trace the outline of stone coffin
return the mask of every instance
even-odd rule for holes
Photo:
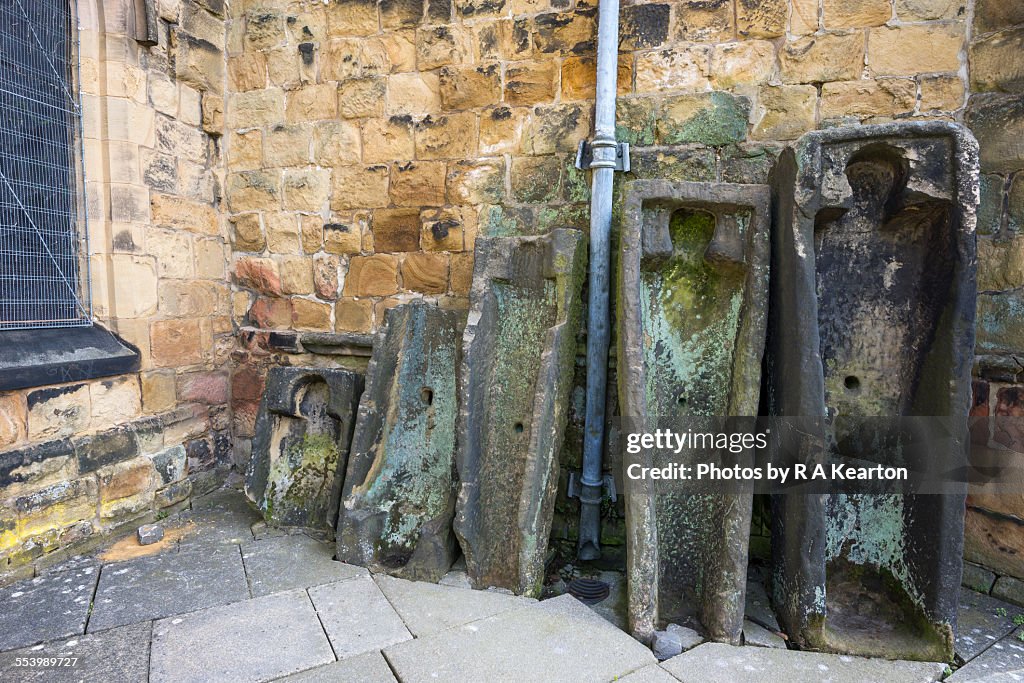
[[[782,155],[772,180],[775,194],[767,384],[768,410],[775,415],[825,418],[821,440],[823,458],[856,457],[884,464],[909,464],[890,459],[902,454],[851,441],[851,425],[866,424],[876,417],[943,416],[965,428],[970,401],[976,288],[975,213],[978,200],[978,146],[966,129],[950,123],[926,122],[843,128],[808,133]],[[773,602],[783,628],[799,647],[898,658],[950,661],[961,572],[964,495],[833,494],[774,496],[772,508]],[[954,436],[942,454],[931,450],[920,463],[939,458],[965,465],[965,435]]]
[[[757,415],[765,334],[769,255],[769,186],[644,180],[625,185],[619,282],[618,359],[621,413],[632,429],[648,433],[661,426],[678,432],[702,426],[701,418]],[[645,641],[668,621],[704,629],[711,639],[739,644],[742,633],[752,495],[655,490],[630,481],[625,490],[628,551],[629,621],[633,636]],[[672,462],[706,461],[706,449],[675,455]],[[647,467],[667,464],[647,452],[636,461]]]
[[[336,523],[342,486],[359,397],[363,387],[363,376],[345,369],[275,367],[269,370],[256,422],[251,458],[246,475],[245,490],[270,524],[333,529]]]
[[[455,457],[457,402],[457,375],[461,341],[460,314],[421,302],[415,302],[387,310],[367,371],[366,388],[361,398],[348,465],[337,532],[337,559],[409,579],[436,582],[448,571],[457,553],[457,542],[451,528],[455,506],[456,488]]]
[[[460,485],[455,526],[472,584],[477,588],[502,587],[520,594],[539,595],[557,488],[559,459],[567,417],[582,304],[581,290],[586,271],[586,236],[571,229],[558,229],[540,237],[483,237],[477,238],[469,317],[464,334],[460,392],[458,467]]]

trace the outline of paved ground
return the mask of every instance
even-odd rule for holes
[[[439,585],[404,581],[332,561],[333,547],[309,536],[268,531],[238,493],[223,491],[194,502],[192,510],[164,523],[169,537],[147,556],[129,539],[93,557],[75,558],[37,578],[0,589],[0,681],[124,681],[128,682],[313,681],[384,683],[507,681],[669,683],[936,681],[943,676],[945,665],[886,661],[791,651],[774,647],[733,647],[708,642],[660,664],[647,649],[610,623],[617,618],[607,608],[590,609],[568,595],[539,602],[494,592],[468,590],[456,571]],[[967,591],[957,649],[968,663],[954,674],[952,681],[1024,680],[1024,644],[1014,618],[1024,610]],[[780,645],[764,593],[754,583],[748,594],[748,641]],[[77,658],[76,667],[23,666],[49,658]]]

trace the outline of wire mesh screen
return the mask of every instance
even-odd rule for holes
[[[0,0],[0,329],[79,326],[91,324],[84,216],[79,198],[81,159],[75,149],[81,113],[72,78],[77,56],[73,40],[71,3],[67,0]]]

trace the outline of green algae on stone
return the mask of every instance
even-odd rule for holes
[[[336,520],[341,489],[358,397],[362,389],[362,375],[342,369],[276,367],[269,371],[264,394],[257,417],[252,456],[246,475],[245,490],[270,524],[332,529]]]
[[[743,141],[746,137],[750,106],[747,98],[719,91],[709,93],[687,94],[666,99],[662,104],[662,113],[657,125],[658,142],[667,145],[698,143],[711,146],[721,146]]]
[[[690,145],[683,147],[676,147],[669,149],[643,149],[631,150],[631,175],[640,179],[660,179],[672,181],[685,181],[708,182],[716,180],[717,171],[717,161],[715,150],[704,146]]]
[[[649,97],[624,97],[618,99],[616,109],[616,137],[618,141],[640,146],[649,146],[654,144],[656,140],[658,114],[657,99]]]
[[[589,172],[575,168],[575,158],[571,156],[566,158],[564,173],[564,191],[565,199],[570,202],[577,203],[589,202],[591,189],[591,178]]]
[[[476,261],[460,376],[461,397],[458,447],[459,495],[454,526],[466,559],[467,571],[475,588],[495,586],[530,595],[540,595],[558,487],[559,461],[572,392],[577,336],[582,316],[581,290],[586,271],[586,236],[581,230],[555,229],[543,236],[528,238],[477,238]]]
[[[269,520],[279,524],[300,524],[304,526],[318,527],[329,526],[331,522],[327,517],[330,503],[322,498],[325,482],[332,480],[337,469],[340,456],[336,435],[327,433],[301,434],[294,433],[281,438],[281,456],[273,460],[270,470],[270,479],[273,484],[265,499],[265,513]]]
[[[556,228],[573,228],[587,231],[589,224],[589,213],[590,209],[588,204],[566,204],[564,205],[542,206],[537,209],[536,229],[539,234],[547,233]]]
[[[722,147],[720,158],[722,180],[726,182],[741,183],[767,183],[781,149],[779,145],[763,144],[739,144]]]
[[[772,259],[789,277],[772,281],[773,294],[786,304],[771,306],[767,408],[775,416],[816,416],[823,421],[826,456],[914,466],[920,456],[956,467],[966,463],[960,424],[966,425],[975,329],[976,230],[978,181],[978,144],[963,126],[943,122],[903,122],[871,126],[845,127],[807,133],[794,148],[784,151],[772,175],[777,208]],[[963,526],[963,495],[855,494],[837,489],[827,496],[777,496],[773,509],[773,583],[778,619],[797,647],[903,659],[948,660],[953,656],[952,630],[960,581]],[[937,416],[951,431],[948,441],[930,443],[926,454],[860,427],[911,416]],[[977,298],[981,338],[986,327],[985,302]],[[1002,122],[988,121],[980,128],[1003,134]],[[1005,342],[997,332],[988,338],[997,346]],[[998,327],[998,313],[989,319]]]
[[[1003,215],[1003,210],[1006,181],[1003,176],[992,174],[982,174],[980,178],[980,201],[977,219],[977,231],[979,235],[995,235],[1001,232]]]
[[[410,579],[437,581],[449,570],[458,548],[450,527],[455,501],[454,455],[457,405],[456,378],[461,340],[460,314],[418,301],[388,310],[375,344],[350,455],[337,534],[338,556],[341,560]]]
[[[977,342],[979,351],[989,353],[1011,353],[1016,349],[1024,348],[1024,298],[1019,291],[1000,293],[983,293],[978,295],[977,306],[978,337]]]
[[[536,218],[532,207],[514,207],[499,205],[485,206],[481,211],[481,235],[488,237],[504,237],[536,234]]]
[[[636,423],[632,430],[650,431],[656,428],[705,431],[725,415],[756,415],[764,324],[768,265],[767,232],[769,193],[767,187],[646,180],[624,184],[618,284],[619,394],[624,416]],[[630,595],[630,631],[644,641],[666,622],[697,618],[711,638],[736,643],[741,638],[751,497],[653,489],[637,483],[625,505]],[[686,449],[673,457],[642,452],[629,462],[654,467],[675,462],[692,465],[709,454]]]

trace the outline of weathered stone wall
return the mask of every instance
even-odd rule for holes
[[[594,0],[239,0],[146,0],[158,15],[158,44],[147,48],[132,39],[134,1],[80,0],[87,190],[98,318],[142,350],[142,371],[128,376],[0,394],[0,570],[188,496],[185,481],[211,481],[215,464],[245,463],[266,367],[279,364],[365,365],[369,337],[391,305],[416,297],[447,307],[465,307],[476,234],[534,234],[565,226],[587,229],[590,178],[571,166],[576,144],[590,135],[597,10]],[[846,123],[935,118],[965,120],[982,141],[983,168],[979,374],[989,382],[986,406],[998,412],[1000,391],[1016,389],[1024,323],[1017,298],[1023,285],[1018,226],[1024,219],[1024,181],[1017,181],[1024,124],[1020,46],[1023,11],[1001,0],[679,0],[623,4],[621,21],[619,138],[633,144],[633,177],[764,182],[781,145],[814,128]],[[584,369],[579,359],[563,466],[579,467]],[[95,467],[86,438],[122,425],[131,433],[110,461]],[[560,497],[554,534],[573,544],[576,505]],[[184,446],[188,468],[154,466],[152,454]],[[622,546],[621,517],[609,504],[604,539]],[[120,489],[102,483],[120,467],[141,473]],[[134,501],[106,518],[103,511],[121,499]],[[1024,519],[1024,508],[998,517]]]
[[[971,41],[969,49],[971,95],[965,118],[981,145],[981,206],[979,211],[978,340],[973,415],[993,417],[990,424],[978,425],[973,435],[977,446],[1024,451],[1024,391],[1021,358],[1024,348],[1024,236],[1024,144],[1024,4],[977,0],[974,6]],[[982,566],[972,568],[969,575],[974,586],[1020,603],[1024,602],[1024,564],[1020,551],[1024,550],[1024,496],[1013,492],[996,495],[976,495],[968,498],[965,559]]]
[[[592,0],[363,0],[327,1],[249,0],[233,3],[228,23],[227,208],[232,247],[233,319],[244,330],[233,406],[239,443],[250,437],[255,401],[243,387],[258,387],[263,368],[297,331],[365,333],[381,325],[383,310],[401,300],[422,297],[444,306],[465,307],[476,235],[544,233],[556,227],[588,227],[589,176],[572,167],[576,145],[591,134],[597,6]],[[973,0],[678,0],[671,2],[625,2],[621,12],[619,138],[632,144],[633,173],[618,177],[764,182],[781,144],[819,126],[898,119],[961,118],[967,99],[967,45]],[[584,369],[579,366],[563,465],[579,467]],[[562,497],[554,532],[572,546],[577,504]],[[604,539],[622,545],[620,514],[609,504]]]
[[[587,178],[571,166],[576,144],[591,131],[596,10],[594,3],[554,0],[348,0],[341,2],[250,0],[233,4],[228,30],[227,197],[234,255],[235,317],[240,324],[261,328],[367,332],[380,324],[382,309],[401,299],[421,296],[458,306],[467,292],[475,234],[540,233],[559,225],[587,225]],[[788,140],[821,125],[905,117],[954,116],[965,105],[965,3],[945,0],[783,0],[703,0],[691,2],[629,4],[622,10],[620,136],[634,144],[638,176],[664,169],[709,181],[724,175],[748,177],[747,166],[767,167],[760,144]]]
[[[220,202],[223,169],[224,7],[219,0],[148,2],[157,31],[154,46],[137,41],[137,18],[132,0],[79,0],[80,89],[83,112],[84,160],[94,308],[98,321],[141,350],[141,371],[122,376],[0,393],[0,577],[31,574],[33,563],[56,561],[62,554],[56,548],[80,548],[105,531],[179,504],[193,492],[214,485],[216,463],[230,463],[228,363],[233,341],[226,270],[228,253]]]

